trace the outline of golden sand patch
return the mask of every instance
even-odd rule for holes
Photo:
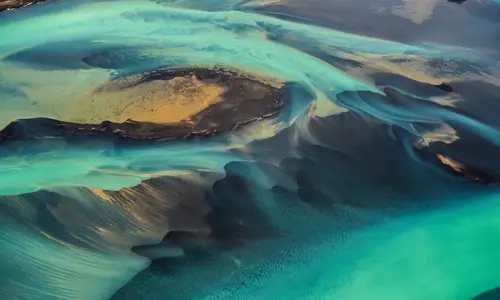
[[[189,117],[222,100],[221,95],[225,92],[225,88],[215,84],[202,82],[194,76],[178,77],[169,80],[154,80],[119,90],[94,92],[89,96],[78,100],[69,106],[63,105],[55,109],[59,120],[81,123],[96,124],[106,120],[111,122],[122,123],[129,119],[136,121],[160,123],[164,124],[171,123],[177,123],[181,121],[189,121]]]
[[[448,166],[454,170],[460,173],[464,173],[466,171],[466,167],[465,165],[450,158],[442,155],[441,154],[437,154],[437,157],[443,164]]]
[[[169,80],[159,80],[142,83],[132,87],[133,83],[138,81],[144,74],[123,78],[119,80],[109,81],[109,74],[100,70],[84,70],[77,72],[65,70],[47,71],[36,70],[13,67],[0,63],[0,69],[5,68],[9,74],[9,81],[19,86],[25,96],[2,98],[2,108],[0,112],[0,129],[14,121],[20,119],[43,117],[64,121],[89,124],[100,123],[106,120],[114,122],[123,122],[128,119],[164,123],[175,123],[186,119],[210,105],[222,100],[222,95],[226,90],[225,83],[216,81],[201,80],[196,77],[182,76]],[[234,69],[235,74],[245,73],[245,75],[237,78],[248,78],[274,88],[278,88],[283,85],[283,81],[276,78],[266,77],[258,70],[252,71],[253,77],[242,70]],[[252,87],[253,91],[249,93],[250,97],[260,97],[261,92],[256,91],[257,87]]]

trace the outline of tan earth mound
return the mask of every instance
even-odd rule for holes
[[[201,82],[194,76],[185,76],[166,80],[154,80],[117,90],[104,90],[93,93],[90,97],[79,100],[70,107],[64,107],[56,108],[56,113],[61,116],[61,120],[71,122],[97,124],[105,120],[117,123],[122,123],[128,120],[143,122],[151,122],[161,124],[178,123],[182,121],[189,121],[189,117],[222,100],[221,95],[225,92],[225,88],[214,83]]]

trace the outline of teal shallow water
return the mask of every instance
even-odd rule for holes
[[[261,2],[130,1],[48,2],[0,14],[0,127],[27,118],[27,138],[7,139],[4,130],[0,140],[0,254],[0,269],[9,271],[0,276],[0,293],[11,299],[437,299],[468,299],[499,286],[498,262],[499,225],[496,221],[500,164],[497,158],[500,134],[495,116],[499,86],[498,51],[488,46],[475,47],[433,39],[393,40],[361,35],[355,28],[346,33],[325,18],[319,26],[299,15],[286,17],[263,13],[270,4]],[[154,143],[123,142],[112,137],[57,135],[33,118],[65,119],[64,110],[106,81],[162,68],[183,67],[212,68],[216,66],[284,82],[285,107],[277,116],[210,138]],[[136,246],[147,246],[161,255],[153,260],[135,253]],[[491,2],[469,1],[465,9],[488,4],[492,12],[498,8]]]

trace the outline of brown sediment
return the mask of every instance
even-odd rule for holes
[[[421,24],[432,16],[436,7],[440,1],[438,0],[423,0],[417,1],[407,0],[403,0],[402,6],[397,6],[392,8],[392,12],[397,15],[401,17],[405,18],[417,24]]]
[[[0,132],[0,140],[29,139],[42,136],[68,136],[67,133],[74,133],[83,138],[86,133],[108,134],[126,138],[149,140],[154,139],[168,140],[192,136],[205,136],[220,132],[229,131],[249,123],[275,116],[284,104],[282,90],[277,82],[269,83],[249,75],[221,69],[187,68],[174,68],[176,69],[157,70],[146,74],[134,75],[109,81],[94,89],[90,95],[75,101],[69,101],[52,107],[55,118],[49,119],[42,117],[13,121]]]
[[[50,222],[33,222],[39,226],[35,229],[47,238],[51,239],[70,248],[90,246],[94,249],[117,252],[128,253],[132,247],[139,245],[155,244],[161,241],[166,234],[172,231],[190,232],[205,236],[210,235],[210,227],[205,218],[211,212],[211,207],[205,200],[206,184],[205,179],[194,175],[188,175],[180,177],[164,177],[147,180],[132,188],[124,188],[117,191],[111,191],[85,187],[72,188],[68,190],[57,188],[55,192],[43,191],[13,196],[3,196],[15,203],[20,203],[34,199],[40,199],[39,205],[33,208],[45,216],[44,220],[56,219],[60,223],[61,231],[54,230]],[[27,218],[32,217],[36,218],[37,214],[31,212]],[[81,205],[78,199],[85,199],[85,204]],[[67,230],[69,235],[60,233]]]
[[[13,10],[17,8],[28,6],[37,3],[45,1],[46,0],[0,0],[0,11],[9,10]]]
[[[154,80],[118,90],[103,90],[95,92],[89,98],[81,99],[67,108],[61,106],[59,115],[63,116],[60,120],[71,122],[96,124],[106,120],[111,122],[120,123],[130,120],[141,122],[149,122],[161,124],[177,123],[183,121],[189,121],[191,116],[216,103],[222,101],[221,95],[226,91],[225,87],[212,83],[203,82],[192,76],[176,77],[170,80]]]
[[[283,104],[281,90],[250,75],[219,69],[189,68],[176,68],[155,71],[141,75],[135,75],[111,81],[98,87],[93,93],[94,97],[86,110],[85,103],[81,103],[82,110],[76,110],[83,119],[74,119],[64,124],[65,129],[71,130],[100,132],[117,134],[123,137],[143,139],[174,138],[193,135],[209,135],[216,132],[227,131],[257,120],[274,116]]]
[[[145,181],[138,185],[132,188],[124,188],[118,191],[110,191],[92,188],[87,188],[92,194],[101,199],[107,201],[112,202],[114,206],[124,213],[132,224],[137,224],[139,228],[151,230],[155,229],[162,231],[166,230],[203,232],[208,235],[209,230],[204,218],[210,211],[210,207],[204,200],[203,190],[199,188],[186,189],[186,186],[191,186],[199,184],[198,178],[193,177],[183,176],[182,179],[174,179],[167,177],[157,178]]]
[[[494,177],[482,171],[460,162],[443,155],[437,154],[436,156],[442,164],[449,168],[455,173],[460,175],[470,180],[482,183],[488,183],[492,182],[497,181]]]
[[[213,185],[217,183],[232,187],[237,181],[231,181],[223,174],[206,174],[202,176],[191,173],[183,176],[175,175],[148,179],[135,186],[114,191],[85,187],[76,187],[68,189],[61,187],[18,195],[0,197],[0,199],[18,206],[20,214],[27,220],[32,220],[36,230],[47,238],[72,249],[81,249],[90,246],[93,250],[108,251],[115,253],[130,253],[130,249],[138,254],[151,258],[149,248],[160,248],[156,253],[166,257],[178,256],[183,254],[184,243],[174,237],[186,234],[200,242],[209,241],[234,246],[241,245],[242,241],[267,238],[276,233],[252,198],[244,198],[243,203],[235,203],[229,192],[213,191]],[[236,191],[245,197],[245,191]],[[25,203],[37,203],[34,207]],[[255,218],[260,222],[251,222]],[[163,238],[166,243],[160,243]],[[229,190],[226,186],[223,191]]]
[[[465,166],[462,164],[449,158],[444,156],[440,154],[437,154],[437,158],[444,164],[450,167],[456,171],[461,173],[462,172],[465,170]]]
[[[277,83],[268,79],[264,82],[249,75],[217,69],[212,70],[199,68],[179,68],[175,69],[157,70],[145,74],[129,76],[110,81],[97,87],[91,94],[76,101],[54,108],[58,120],[71,123],[90,124],[99,124],[103,122],[119,123],[132,122],[162,124],[182,124],[186,126],[194,125],[202,112],[219,103],[226,102],[221,106],[227,108],[235,103],[250,100],[264,100],[276,97]]]
[[[454,128],[446,124],[442,124],[440,127],[435,130],[427,132],[423,134],[420,141],[415,145],[418,147],[427,147],[431,144],[437,142],[442,142],[446,144],[450,144],[458,140],[459,136]],[[439,158],[442,162],[446,161],[446,157],[441,156],[437,158]]]

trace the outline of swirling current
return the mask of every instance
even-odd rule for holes
[[[218,299],[303,300],[500,299],[500,185],[500,3],[496,0],[440,1],[395,0],[357,1],[129,0],[0,1],[0,60],[0,178],[0,299],[14,299],[135,299],[214,300]]]

